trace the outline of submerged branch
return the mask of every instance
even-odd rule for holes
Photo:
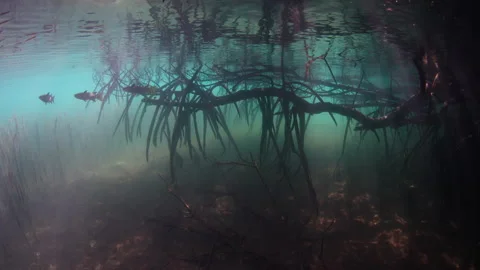
[[[183,102],[160,99],[144,98],[142,101],[150,105],[162,106],[187,107],[200,110],[206,110],[223,105],[234,104],[238,102],[252,99],[256,99],[264,97],[276,97],[287,101],[293,104],[297,112],[310,113],[308,114],[334,113],[355,119],[360,125],[355,128],[355,130],[370,130],[388,127],[396,127],[410,123],[406,117],[409,112],[416,111],[421,103],[424,96],[418,94],[413,96],[409,99],[384,116],[374,118],[364,114],[353,107],[346,105],[341,105],[328,102],[323,102],[311,103],[298,96],[293,92],[288,92],[280,88],[270,87],[266,88],[254,88],[250,90],[240,90],[236,92],[221,96],[215,96],[211,94],[208,102]],[[418,118],[411,121],[414,125],[422,122]]]
[[[396,128],[406,125],[435,125],[438,121],[438,114],[431,111],[427,113],[429,97],[420,93],[402,101],[391,94],[386,94],[374,89],[361,89],[360,85],[352,87],[335,82],[334,86],[327,82],[315,83],[298,81],[295,72],[279,71],[273,67],[242,70],[238,75],[227,73],[229,78],[217,78],[217,82],[206,81],[201,65],[189,77],[178,68],[174,71],[176,79],[162,86],[153,86],[148,82],[139,85],[133,84],[122,89],[131,95],[129,101],[138,95],[143,97],[141,105],[144,113],[149,105],[155,109],[150,122],[146,148],[147,160],[150,144],[157,145],[157,138],[167,137],[170,154],[170,164],[171,184],[176,184],[176,164],[181,166],[183,160],[176,148],[186,145],[191,159],[196,160],[200,152],[206,159],[206,135],[208,130],[221,145],[224,152],[228,143],[233,146],[240,159],[244,160],[227,123],[226,117],[233,108],[236,112],[238,118],[244,118],[250,127],[257,115],[261,116],[261,133],[258,159],[260,164],[268,159],[269,153],[273,153],[274,162],[290,185],[291,177],[301,172],[305,178],[314,212],[312,216],[318,215],[318,202],[310,171],[310,167],[305,149],[305,137],[308,124],[312,115],[327,113],[337,125],[333,114],[341,115],[358,122],[356,130],[373,132],[380,142],[376,129]],[[323,97],[330,97],[337,101],[348,102],[349,98],[353,97],[351,104],[338,104],[323,101]],[[122,117],[129,140],[132,129],[128,117]],[[377,105],[373,111],[365,112],[362,108],[367,105]],[[252,156],[252,161],[248,166],[259,170]],[[290,170],[289,164],[299,164],[296,171]],[[170,116],[174,123],[173,130],[169,126]],[[126,106],[124,116],[128,114],[130,106]],[[364,97],[357,104],[357,96]],[[141,123],[141,119],[137,124],[139,130]],[[276,200],[271,196],[272,205]],[[322,86],[329,87],[325,91]]]

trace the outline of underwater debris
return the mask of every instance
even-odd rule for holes
[[[0,21],[0,25],[2,25],[9,22],[10,21],[12,20],[10,19],[6,19],[8,20]]]

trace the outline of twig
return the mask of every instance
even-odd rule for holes
[[[169,184],[166,179],[162,175],[158,173],[158,176],[166,183],[167,187],[167,191],[173,196],[180,202],[181,202],[183,206],[187,212],[189,217],[193,217],[193,211],[188,203],[179,195],[174,191],[174,184]]]
[[[273,206],[277,205],[276,204],[276,201],[267,183],[266,182],[265,178],[261,172],[257,164],[254,160],[253,156],[250,152],[251,163],[241,162],[237,162],[233,161],[229,162],[217,162],[214,164],[219,165],[243,166],[247,167],[254,168],[261,181],[264,186],[265,189],[269,195],[271,201]]]
[[[327,269],[327,267],[325,263],[325,261],[323,257],[324,253],[324,241],[325,237],[324,234],[330,231],[332,227],[336,222],[336,219],[333,219],[331,223],[322,231],[322,235],[320,245],[320,252],[318,256],[319,259],[321,260],[323,268],[326,269]]]
[[[217,236],[217,238],[214,243],[213,242],[212,248],[209,255],[208,261],[206,267],[205,265],[206,270],[210,269],[210,267],[212,263],[214,254],[216,250],[217,244],[217,243],[219,236]]]

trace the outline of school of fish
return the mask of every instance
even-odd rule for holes
[[[155,94],[158,89],[154,87],[150,86],[142,86],[132,85],[123,88],[123,92],[124,91],[133,95],[148,95]],[[102,93],[84,91],[74,94],[74,97],[85,102],[93,101],[94,102],[98,100],[103,102],[104,98]],[[38,97],[45,104],[51,104],[55,102],[55,97],[49,92]]]

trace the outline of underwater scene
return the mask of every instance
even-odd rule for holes
[[[475,158],[479,150],[479,93],[474,86],[471,5],[465,1],[340,0],[2,0],[0,9],[0,270],[44,270],[269,269],[273,270],[422,269],[479,269],[480,242],[478,201],[480,172]]]

